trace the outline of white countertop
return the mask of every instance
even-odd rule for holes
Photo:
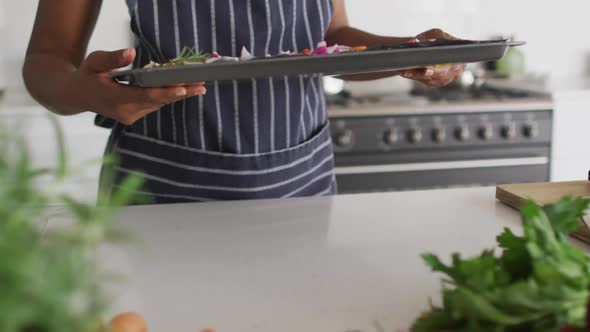
[[[377,319],[389,332],[409,326],[416,316],[427,307],[429,297],[438,298],[441,276],[429,272],[419,255],[430,251],[447,259],[455,250],[470,256],[494,246],[496,237],[506,225],[519,231],[519,213],[496,202],[494,188],[478,188],[282,200],[133,207],[127,209],[120,217],[121,223],[141,240],[141,244],[120,248],[107,248],[102,254],[107,267],[127,276],[128,280],[116,288],[116,311],[136,310],[145,314],[153,331],[182,332],[212,327],[221,332],[265,332],[316,331],[321,332],[376,331],[373,324]],[[59,218],[50,219],[49,225],[59,225]]]

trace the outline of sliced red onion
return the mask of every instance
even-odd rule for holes
[[[315,54],[319,55],[323,55],[328,54],[328,49],[327,44],[325,41],[321,41],[323,42],[318,43],[317,47],[315,51]]]
[[[254,57],[248,50],[245,46],[244,46],[241,51],[241,60],[248,60],[254,58]]]
[[[209,59],[207,59],[205,63],[212,63],[217,61],[222,58],[221,57],[217,52],[213,52],[213,53]]]
[[[339,45],[336,44],[327,48],[327,53],[329,54],[333,54],[340,53]]]

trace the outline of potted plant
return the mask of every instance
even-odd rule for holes
[[[100,194],[97,205],[83,203],[65,194],[63,188],[64,181],[75,171],[67,165],[63,138],[56,120],[52,117],[57,133],[58,151],[57,168],[39,170],[32,167],[30,154],[23,138],[5,126],[0,128],[0,332],[95,332],[101,329],[101,321],[108,303],[103,291],[105,275],[98,267],[95,257],[97,247],[104,242],[118,239],[120,235],[113,226],[113,218],[117,209],[131,202],[134,198],[132,193],[141,185],[141,179],[134,177],[127,178],[115,193],[109,196]],[[39,222],[55,203],[63,205],[72,217],[73,223],[68,227],[43,231],[39,226]],[[39,176],[52,176],[52,183],[43,189],[37,187],[34,182]]]

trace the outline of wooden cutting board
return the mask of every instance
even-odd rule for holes
[[[496,198],[501,202],[516,209],[520,209],[527,200],[531,199],[542,205],[551,204],[556,202],[563,197],[569,195],[576,197],[590,197],[590,181],[575,181],[573,182],[539,183],[525,184],[519,184],[499,185],[496,189]],[[586,243],[590,244],[590,228],[584,225],[572,236]],[[584,220],[585,225],[590,220]]]

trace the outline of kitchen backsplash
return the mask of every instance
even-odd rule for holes
[[[586,17],[590,9],[590,0],[570,0],[564,1],[512,0],[413,0],[409,1],[387,0],[347,0],[349,15],[353,24],[379,34],[412,35],[432,27],[441,27],[458,36],[465,38],[486,38],[500,34],[515,34],[518,39],[526,40],[529,45],[522,47],[527,59],[529,71],[544,73],[562,77],[587,75],[590,70],[590,39],[585,37],[584,32],[590,30],[590,22]],[[7,71],[5,79],[10,87],[17,88],[23,86],[20,73],[23,57],[33,22],[38,1],[32,0],[9,0],[4,2],[6,25],[2,38],[3,45],[0,56],[4,57]],[[123,0],[109,0],[103,2],[103,8],[90,49],[118,49],[129,45],[128,14]]]

